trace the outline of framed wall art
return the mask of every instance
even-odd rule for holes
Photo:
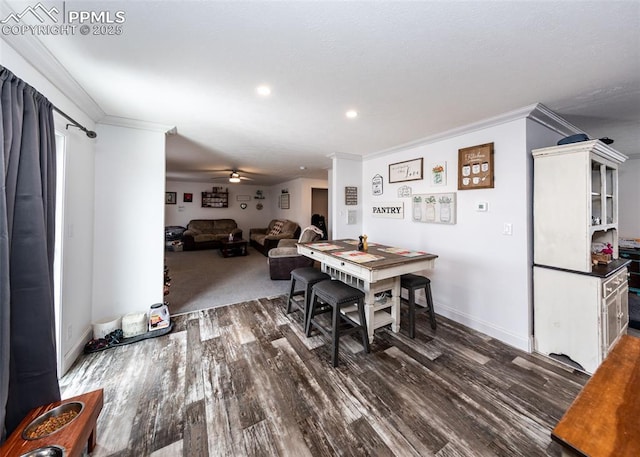
[[[434,193],[432,194],[414,194],[412,198],[412,220],[418,222],[447,224],[451,225],[456,224],[456,193]]]
[[[345,186],[345,205],[357,205],[358,203],[358,198],[357,187],[355,186]]]
[[[177,204],[177,193],[175,192],[165,192],[165,204]]]
[[[494,142],[481,145],[459,149],[458,165],[458,190],[465,190],[487,188],[494,188]]]
[[[377,196],[382,195],[383,193],[383,178],[381,175],[377,174],[372,178],[372,195]]]
[[[192,202],[193,200],[193,194],[191,193],[183,193],[183,202]]]
[[[430,166],[431,186],[445,186],[447,182],[447,166],[446,161],[439,161],[437,162],[432,162]]]
[[[389,183],[392,183],[423,179],[423,158],[416,159],[392,164],[389,165]]]
[[[282,193],[280,196],[280,208],[283,209],[290,209],[290,194],[288,193]]]

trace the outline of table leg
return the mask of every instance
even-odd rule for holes
[[[365,296],[365,313],[367,328],[368,337],[371,344],[374,340],[374,307],[373,303],[369,302]]]
[[[94,426],[88,440],[87,447],[89,453],[93,452],[94,448],[96,447],[97,441],[97,434],[96,429],[98,428]]]
[[[391,328],[394,333],[398,333],[400,330],[400,302],[401,286],[400,277],[396,277],[393,284],[392,291],[392,296],[391,298],[392,302],[391,309],[392,323]]]

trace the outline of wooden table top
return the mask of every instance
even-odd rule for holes
[[[303,243],[300,245],[315,250],[329,256],[356,264],[368,269],[378,269],[387,268],[420,261],[437,259],[439,256],[422,251],[406,249],[398,247],[388,246],[374,243],[370,243],[366,253],[383,258],[366,262],[359,262],[336,254],[347,251],[357,251],[358,240],[350,239],[341,239],[339,240],[331,240],[319,242]],[[339,249],[324,250],[319,246],[323,244],[327,244],[339,246]],[[397,250],[400,253],[385,251],[385,249]]]
[[[552,432],[552,438],[579,455],[594,457],[636,457],[640,456],[640,338],[623,335],[612,351],[596,371]]]

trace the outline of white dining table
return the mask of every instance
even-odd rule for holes
[[[359,289],[365,293],[365,315],[369,341],[373,343],[375,330],[390,324],[393,332],[400,332],[400,278],[402,274],[415,273],[434,268],[437,255],[421,251],[370,243],[366,252],[357,250],[358,241],[351,239],[341,239],[297,244],[298,253],[318,261],[321,265],[322,271],[334,278]],[[359,322],[356,305],[342,309],[353,320]],[[390,296],[382,293],[390,291]]]

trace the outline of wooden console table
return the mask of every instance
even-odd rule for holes
[[[616,457],[640,457],[640,339],[624,334],[604,361],[598,368],[552,432],[552,438],[563,446],[563,456]]]
[[[92,452],[96,444],[96,423],[103,406],[103,389],[94,391],[33,409],[22,421],[0,449],[0,456],[5,457],[17,457],[32,450],[47,446],[56,445],[65,449],[66,457],[82,457],[85,447]],[[22,431],[37,417],[56,407],[74,401],[84,402],[84,408],[76,418],[63,428],[47,436],[34,440],[26,440],[22,438]]]

